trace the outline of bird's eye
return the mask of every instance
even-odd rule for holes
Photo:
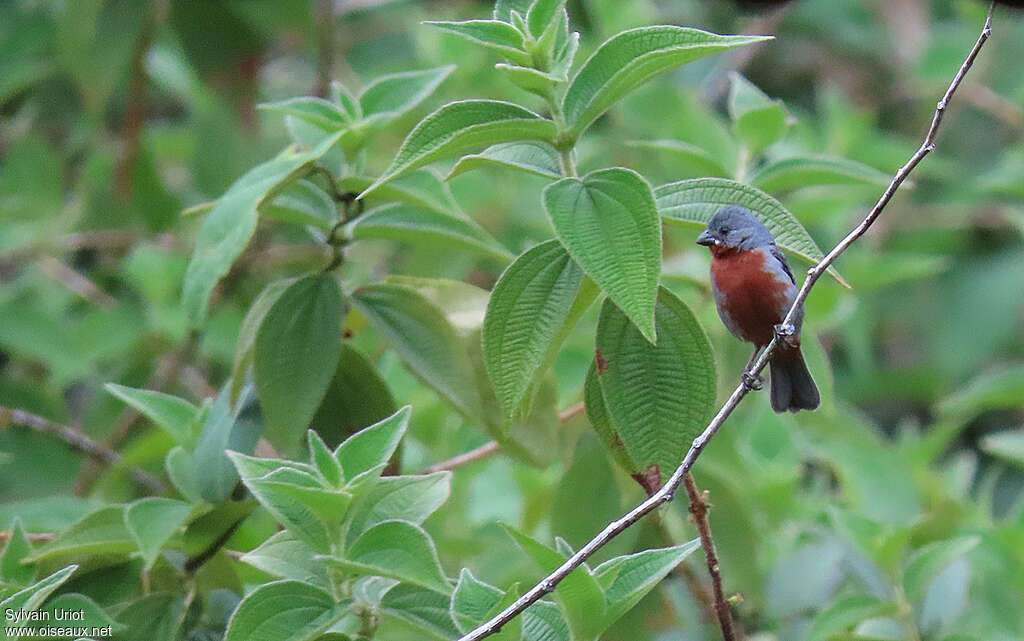
[[[733,230],[729,227],[723,227],[719,229],[722,234],[727,234],[731,232]]]

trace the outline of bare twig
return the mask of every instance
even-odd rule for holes
[[[38,264],[39,269],[46,275],[66,288],[74,294],[87,301],[105,309],[117,307],[118,301],[102,290],[92,281],[56,258],[48,256],[41,259]]]
[[[459,641],[478,641],[497,632],[506,624],[546,594],[552,592],[561,581],[612,539],[658,507],[672,500],[675,492],[703,450],[741,401],[752,390],[741,382],[701,434],[694,441],[680,464],[662,488],[624,515],[608,524],[602,531],[561,565],[490,620],[461,637]],[[793,321],[813,285],[840,254],[865,233],[882,212],[900,185],[925,156],[935,148],[935,136],[948,103],[973,63],[982,46],[991,34],[992,4],[981,34],[938,104],[930,128],[920,148],[897,172],[889,186],[864,220],[858,225],[817,264],[810,269],[799,293],[780,328],[780,335],[792,334]],[[744,380],[751,380],[764,368],[780,340],[780,336],[776,336],[754,365],[745,372]]]
[[[318,30],[318,42],[319,48],[317,60],[317,79],[313,91],[314,95],[325,99],[329,96],[331,79],[333,74],[334,44],[335,4],[334,0],[315,0],[315,18]]]
[[[42,433],[55,435],[72,447],[107,465],[115,465],[121,462],[122,458],[116,451],[96,442],[80,431],[73,428],[55,423],[45,418],[21,409],[0,406],[0,430],[11,424],[21,425]],[[161,493],[164,488],[161,481],[147,472],[137,468],[128,468],[135,481],[155,493]]]
[[[488,457],[496,452],[501,448],[497,441],[491,441],[475,449],[452,458],[430,466],[424,469],[421,473],[428,474],[453,469],[474,461]]]
[[[684,477],[684,483],[690,504],[689,509],[698,532],[702,548],[704,552],[709,575],[712,583],[713,605],[715,613],[722,631],[723,641],[736,641],[731,611],[725,599],[722,587],[719,564],[708,517],[708,505],[705,497],[697,488],[692,474],[686,473]]]
[[[26,533],[25,535],[28,541],[34,543],[41,543],[50,541],[56,538],[57,535],[53,533]],[[0,545],[6,544],[6,542],[12,537],[12,531],[8,530],[0,530]]]
[[[580,402],[560,412],[559,417],[559,421],[562,423],[566,423],[581,413],[585,410],[585,406],[583,402]]]

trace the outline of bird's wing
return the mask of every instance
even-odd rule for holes
[[[774,244],[772,244],[769,249],[771,255],[780,263],[783,270],[788,276],[790,281],[795,285],[796,283],[794,276],[782,251]]]

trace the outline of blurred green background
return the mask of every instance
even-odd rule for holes
[[[855,638],[907,638],[885,626],[909,617],[923,639],[1024,639],[1024,80],[1024,14],[1002,9],[995,16],[993,35],[948,112],[938,144],[868,235],[836,263],[852,291],[824,279],[810,296],[806,326],[810,365],[823,391],[823,410],[794,417],[771,414],[764,394],[754,395],[732,418],[694,470],[698,483],[709,490],[727,593],[743,594],[737,610],[750,639],[804,639],[830,607],[865,591],[914,610],[881,614]],[[488,17],[491,4],[471,1],[81,0],[10,0],[0,4],[0,402],[73,426],[102,441],[125,430],[122,406],[100,388],[109,381],[202,399],[226,381],[244,313],[266,282],[322,264],[326,253],[291,226],[263,224],[250,248],[215,294],[209,323],[192,339],[180,303],[181,281],[201,218],[181,211],[217,198],[239,175],[289,142],[279,115],[256,110],[257,104],[315,92],[327,77],[358,89],[379,74],[456,63],[458,68],[427,103],[376,138],[365,160],[370,175],[383,171],[412,124],[445,101],[472,97],[510,100],[544,112],[542,101],[493,74],[494,56],[419,22]],[[972,0],[798,1],[772,13],[745,12],[722,0],[570,0],[571,27],[582,32],[581,61],[612,33],[642,24],[680,24],[722,33],[771,33],[777,39],[760,47],[703,58],[634,92],[580,141],[581,172],[617,164],[638,170],[655,185],[703,175],[683,158],[635,142],[673,138],[725,156],[736,152],[725,107],[729,71],[737,70],[787,108],[790,130],[764,157],[827,153],[856,160],[891,175],[919,145],[938,99],[979,33],[986,6]],[[643,493],[611,464],[582,416],[564,424],[557,463],[539,470],[500,455],[456,471],[451,500],[428,523],[449,574],[464,566],[497,586],[537,578],[495,523],[506,520],[544,538],[556,533],[578,546]],[[100,476],[55,438],[9,426],[0,435],[0,530],[19,514],[31,532],[58,530],[97,502],[127,500],[134,490],[115,474]],[[544,180],[486,168],[457,176],[449,184],[461,207],[514,253],[553,236],[539,203]],[[414,406],[412,432],[404,444],[403,467],[412,472],[487,441],[406,372],[381,339],[367,330],[353,340],[375,360],[397,402]],[[491,287],[504,265],[488,258],[380,241],[355,245],[344,270],[348,282],[369,282],[387,274],[446,277]],[[722,391],[732,386],[748,353],[718,322],[707,284],[707,259],[690,230],[666,227],[664,281],[697,311],[715,346]],[[681,578],[671,578],[606,635],[607,639],[706,639],[716,635]],[[777,194],[825,248],[838,241],[873,204],[882,187],[854,185],[787,189]],[[577,403],[593,347],[596,305],[573,333],[556,363],[561,408]],[[963,543],[914,604],[898,593],[909,560],[927,544]],[[167,442],[149,427],[119,446],[128,461],[159,473]],[[660,529],[647,524],[629,531],[609,548],[616,553],[662,544]],[[241,551],[260,541],[267,523],[243,530],[228,546]],[[682,528],[686,509],[679,500],[671,509]],[[697,554],[689,561],[698,582],[704,578]],[[400,628],[379,638],[416,638]]]

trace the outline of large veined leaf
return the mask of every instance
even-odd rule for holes
[[[633,321],[648,340],[655,341],[654,309],[661,267],[661,229],[657,207],[650,186],[638,173],[622,168],[612,168],[593,172],[582,178],[567,178],[549,185],[543,192],[544,207],[560,241],[570,255],[624,313]]]
[[[369,204],[372,205],[378,200],[382,203],[398,201],[425,208],[444,214],[460,211],[447,185],[435,173],[428,169],[420,169],[406,174],[376,188]],[[341,179],[337,185],[344,192],[361,192],[374,183],[374,179],[367,176],[349,176]]]
[[[487,616],[501,599],[504,594],[501,590],[477,579],[468,568],[463,568],[450,602],[450,614],[460,633],[467,633],[481,623],[487,620]]]
[[[506,418],[514,415],[531,386],[553,359],[562,341],[596,294],[592,287],[581,290],[586,276],[557,240],[551,240],[534,247],[523,254],[502,274],[489,299],[483,332],[483,352],[488,374]]]
[[[455,407],[471,418],[480,416],[480,399],[476,391],[473,369],[460,338],[442,310],[422,295],[411,288],[393,284],[375,284],[357,290],[352,296],[353,305],[369,318],[375,327],[387,337],[410,370]]]
[[[339,138],[339,133],[326,138],[316,146],[305,152],[288,149],[273,159],[256,167],[237,180],[217,202],[205,219],[197,237],[196,246],[185,276],[182,298],[184,307],[195,324],[201,324],[205,319],[210,295],[215,285],[226,273],[248,243],[256,228],[259,207],[278,193],[283,186],[302,173],[314,162],[329,151]]]
[[[434,69],[403,72],[382,76],[375,79],[364,88],[359,97],[359,103],[365,119],[370,121],[393,119],[414,108],[430,96],[455,68],[453,64]]]
[[[508,59],[518,64],[527,65],[531,64],[531,57],[524,49],[523,36],[516,28],[506,22],[499,20],[469,20],[467,21],[426,21],[425,23],[474,42],[496,51]]]
[[[336,603],[327,592],[311,585],[297,581],[285,580],[261,585],[243,599],[229,621],[224,637],[225,641],[311,641],[318,638],[348,611],[347,603]]]
[[[388,577],[446,594],[450,593],[451,589],[441,567],[433,541],[425,531],[415,524],[403,521],[385,521],[366,531],[346,549],[344,558],[334,557],[324,557],[325,561],[336,568],[355,574]]]
[[[562,178],[558,151],[548,143],[537,141],[525,141],[523,142],[499,143],[488,148],[477,154],[462,156],[446,177],[446,181],[462,173],[486,166],[505,167],[548,178]]]
[[[584,389],[584,403],[588,420],[606,448],[612,455],[614,460],[628,473],[638,478],[643,474],[644,470],[642,466],[630,456],[619,434],[618,428],[612,421],[597,374],[596,364],[592,363],[585,378]]]
[[[583,65],[571,81],[563,101],[564,112],[573,134],[578,136],[599,116],[627,93],[661,73],[705,55],[731,48],[763,41],[770,38],[761,36],[723,36],[692,28],[664,25],[637,28],[618,33],[603,44]]]
[[[433,591],[406,584],[398,584],[387,591],[381,599],[380,610],[384,615],[397,618],[426,632],[433,638],[442,641],[448,641],[459,636],[459,630],[455,628],[449,613],[450,597]]]
[[[781,102],[770,98],[740,74],[733,71],[730,75],[731,89],[729,99],[729,111],[738,135],[751,153],[756,154],[780,139],[785,132],[787,126],[785,109]]]
[[[447,104],[423,119],[405,139],[391,165],[376,181],[359,195],[363,197],[375,190],[378,186],[441,157],[469,152],[495,143],[522,140],[553,140],[556,131],[554,123],[520,106],[507,102],[484,100],[467,100]]]
[[[660,289],[656,311],[659,338],[656,344],[649,343],[615,305],[606,301],[599,320],[596,341],[595,364],[609,417],[630,457],[646,471],[656,465],[662,481],[670,476],[713,412],[716,395],[715,365],[710,343],[692,312],[680,299],[666,289]]]
[[[256,388],[266,420],[264,435],[276,446],[292,450],[315,414],[333,377],[341,351],[341,326],[344,304],[339,286],[331,274],[304,277],[290,284],[274,302],[261,323],[255,341],[253,358]]]
[[[448,214],[441,214],[435,211],[397,203],[376,208],[361,215],[346,226],[346,236],[356,240],[380,238],[404,241],[413,243],[428,241],[466,249],[503,260],[509,260],[512,256],[498,241],[472,219]]]
[[[683,224],[696,229],[704,228],[717,211],[726,205],[741,205],[751,210],[769,229],[780,247],[810,263],[817,263],[824,255],[810,235],[795,216],[778,200],[758,189],[732,180],[720,178],[702,178],[671,183],[655,188],[659,213],[668,222]],[[833,268],[828,271],[841,284],[847,285]]]
[[[361,497],[359,506],[354,509],[348,520],[349,538],[354,539],[365,531],[386,520],[404,520],[419,525],[445,502],[449,496],[451,476],[451,472],[439,472],[434,474],[393,476],[382,477]]]
[[[885,186],[889,184],[891,177],[870,166],[840,157],[822,156],[795,156],[770,162],[758,170],[750,179],[750,184],[766,192],[779,193],[807,186],[824,185],[868,185]]]

